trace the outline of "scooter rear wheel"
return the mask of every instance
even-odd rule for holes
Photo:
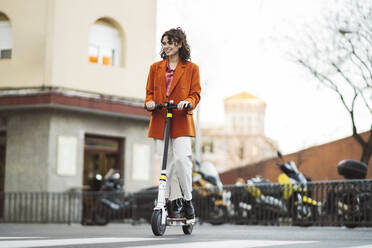
[[[192,233],[193,229],[193,225],[186,225],[182,226],[182,227],[184,234],[189,235]]]
[[[152,230],[154,235],[157,236],[162,236],[165,232],[166,228],[166,224],[162,225],[161,221],[162,219],[162,211],[160,210],[154,210],[152,214],[151,221]]]

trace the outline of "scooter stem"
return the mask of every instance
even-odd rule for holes
[[[159,185],[158,198],[157,205],[154,209],[164,209],[165,204],[166,180],[167,180],[166,173],[166,169],[168,156],[168,152],[170,133],[171,124],[172,116],[172,109],[168,107],[168,103],[165,103],[164,106],[166,109],[166,123],[165,127],[164,144],[164,148],[162,166]],[[170,101],[169,104],[173,104],[173,101]]]
[[[165,133],[164,138],[164,148],[162,166],[162,171],[166,169],[168,154],[169,141],[171,124],[172,117],[172,109],[168,108],[167,107],[166,115]],[[167,106],[167,104],[165,104],[166,108]]]

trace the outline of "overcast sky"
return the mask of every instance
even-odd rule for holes
[[[201,122],[223,122],[223,99],[239,92],[246,91],[264,100],[267,104],[265,124],[265,135],[278,142],[280,149],[285,153],[294,152],[315,145],[324,143],[351,135],[351,126],[349,116],[336,95],[331,91],[322,87],[303,69],[288,59],[285,52],[291,48],[283,46],[281,39],[287,35],[296,35],[297,30],[301,29],[302,25],[313,25],[327,7],[327,1],[320,0],[165,0],[158,0],[157,33],[158,42],[164,31],[179,26],[185,30],[190,44],[192,61],[200,66],[202,85]],[[358,122],[362,132],[368,130],[371,117],[366,111],[358,115]],[[157,45],[157,53],[160,48],[160,41]]]

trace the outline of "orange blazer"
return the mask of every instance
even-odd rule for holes
[[[197,65],[189,61],[183,63],[180,59],[174,73],[169,93],[169,100],[173,100],[176,105],[183,100],[190,102],[193,108],[187,111],[174,109],[171,128],[170,137],[173,138],[184,136],[190,136],[195,137],[195,129],[193,117],[193,111],[199,102],[201,89],[200,82],[199,69]],[[151,64],[147,81],[146,92],[146,97],[145,104],[149,101],[153,101],[157,104],[163,104],[166,100],[166,82],[165,78],[167,59]],[[156,110],[152,112],[148,132],[148,137],[159,139],[163,139],[165,126],[166,114],[166,110]]]

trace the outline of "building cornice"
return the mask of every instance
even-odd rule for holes
[[[96,114],[120,117],[135,119],[149,120],[150,114],[143,107],[143,100],[99,94],[84,92],[61,88],[47,87],[43,87],[41,88],[4,89],[0,90],[0,111],[9,110],[34,109],[57,109],[75,111]]]

